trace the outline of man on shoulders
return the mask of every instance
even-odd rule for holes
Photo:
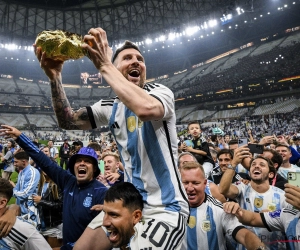
[[[185,229],[184,225],[189,213],[186,195],[180,181],[177,166],[177,138],[175,126],[176,121],[174,105],[174,95],[171,90],[164,86],[156,83],[146,83],[146,68],[145,61],[138,47],[131,42],[127,41],[116,51],[111,63],[112,51],[108,44],[106,33],[102,28],[92,28],[84,38],[82,48],[88,51],[90,59],[118,97],[105,100],[101,100],[93,105],[73,111],[63,89],[61,74],[63,62],[51,60],[40,48],[36,48],[36,53],[41,66],[48,77],[50,82],[55,113],[60,127],[66,129],[93,129],[101,126],[108,125],[115,139],[124,169],[124,180],[132,183],[139,191],[143,197],[144,205],[145,230],[149,232],[146,236],[142,231],[138,233],[139,237],[145,237],[149,240],[147,245],[141,245],[138,249],[155,247],[155,243],[151,241],[151,232],[161,225],[169,232],[166,236],[161,229],[157,237],[161,239],[161,249],[180,248]],[[87,228],[87,235],[82,235],[82,246],[77,242],[77,249],[98,249],[101,242],[97,242],[99,233],[98,228],[102,230],[100,223],[97,229]]]

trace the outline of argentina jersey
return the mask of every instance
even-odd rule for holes
[[[110,100],[101,100],[90,108],[93,116],[89,115],[93,128],[109,124],[110,129],[115,138],[121,159],[125,169],[124,176],[124,180],[133,183],[141,194],[145,203],[145,208],[149,207],[159,209],[182,213],[187,217],[189,213],[188,204],[185,192],[181,182],[176,164],[177,160],[177,149],[176,120],[174,106],[174,95],[168,88],[162,85],[153,83],[148,83],[143,88],[147,93],[161,102],[164,108],[164,115],[162,119],[157,121],[149,121],[143,122],[129,109],[123,104],[119,98],[115,98]]]
[[[258,193],[252,188],[250,184],[246,185],[242,183],[236,185],[239,190],[239,195],[238,200],[241,207],[247,210],[255,212],[272,211],[279,210],[286,207],[291,209],[291,205],[285,201],[284,191],[274,186],[270,186],[268,191],[264,193]],[[267,248],[272,250],[285,249],[285,243],[283,243],[284,235],[280,232],[270,232],[265,228],[249,227],[265,244]]]
[[[294,209],[284,208],[284,209],[273,212],[266,212],[261,214],[262,220],[267,229],[271,231],[281,231],[285,232],[285,242],[287,242],[288,248],[286,248],[292,250],[296,250],[300,249],[300,225],[299,220],[300,214],[299,210]]]
[[[186,236],[185,236],[181,250],[195,250],[199,249],[212,250],[226,250],[226,237],[231,241],[235,241],[232,236],[232,233],[236,230],[243,227],[234,215],[228,214],[224,212],[222,204],[218,201],[209,195],[206,195],[205,199],[199,207],[191,208],[190,213],[189,222],[187,228]]]

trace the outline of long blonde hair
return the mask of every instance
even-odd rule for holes
[[[49,178],[49,187],[48,187],[53,195],[54,200],[58,200],[59,199],[58,188],[56,184]],[[40,176],[40,178],[38,188],[38,195],[41,195],[43,188],[44,184],[46,183],[46,179],[43,173]]]

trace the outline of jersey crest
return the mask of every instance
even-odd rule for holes
[[[202,223],[201,227],[203,231],[207,232],[211,230],[211,225],[209,220],[203,220]]]
[[[276,210],[276,204],[272,202],[268,203],[267,207],[270,212],[272,212]]]
[[[261,198],[256,198],[255,197],[254,202],[255,207],[259,208],[262,207],[263,203],[263,199]]]
[[[90,207],[92,203],[92,197],[91,196],[87,196],[84,200],[83,202],[83,206],[86,207]]]
[[[191,229],[195,227],[196,225],[196,217],[195,216],[191,216],[189,217],[189,221],[188,225]]]
[[[137,117],[133,116],[131,116],[127,118],[127,128],[130,132],[134,132],[134,131],[136,128],[136,120],[135,118]]]

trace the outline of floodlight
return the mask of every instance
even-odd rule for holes
[[[148,37],[145,41],[146,44],[152,44],[152,40],[149,38]]]
[[[209,20],[208,23],[209,27],[213,27],[217,25],[217,20],[215,19],[211,20]]]
[[[169,33],[168,38],[170,40],[174,40],[175,38],[175,33]]]
[[[190,36],[196,33],[199,29],[199,27],[197,26],[193,26],[195,27],[190,27],[186,28],[186,30],[185,31],[187,36]]]
[[[239,7],[237,7],[236,10],[239,16],[241,13],[241,8]]]

